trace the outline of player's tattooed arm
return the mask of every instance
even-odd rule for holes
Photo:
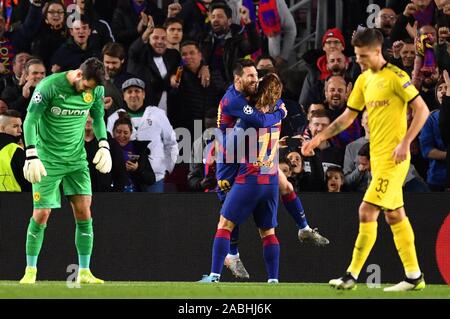
[[[359,113],[355,111],[348,108],[346,108],[346,110],[322,132],[323,134],[324,139],[327,139],[332,137],[338,134],[344,130],[353,123],[353,122],[356,118],[358,114]]]

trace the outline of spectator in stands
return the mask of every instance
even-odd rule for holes
[[[370,160],[370,155],[365,154],[369,151],[369,139],[368,116],[367,111],[364,111],[361,119],[361,124],[364,129],[365,135],[347,145],[345,151],[343,173],[344,171],[344,183],[348,190],[352,191],[365,192],[369,184],[371,177],[369,170],[367,168],[367,160]],[[367,144],[366,149],[362,150],[363,146]],[[361,162],[360,156],[364,157]]]
[[[11,73],[14,56],[19,52],[30,52],[30,43],[35,32],[39,27],[41,11],[41,2],[33,0],[29,8],[25,21],[20,25],[15,27],[12,31],[6,30],[6,21],[4,15],[0,13],[0,74],[7,74]]]
[[[344,150],[333,145],[331,140],[325,140],[314,150],[322,164],[324,174],[329,166],[334,166],[343,167],[344,154]],[[313,138],[327,127],[328,127],[331,122],[330,116],[327,111],[317,110],[319,111],[312,112],[311,119],[309,124],[309,128],[311,132],[311,137]],[[305,158],[305,163],[307,160]]]
[[[366,110],[362,115],[361,123],[366,134],[353,142],[347,145],[345,152],[344,165],[344,174],[345,178],[344,182],[349,190],[364,191],[365,189],[365,179],[368,183],[372,176],[362,176],[370,174],[367,172],[363,172],[360,170],[358,158],[358,153],[362,146],[368,143],[370,139],[370,133],[368,125],[368,116]],[[429,190],[427,186],[413,164],[411,163],[402,189],[406,192],[425,192]]]
[[[404,9],[402,14],[398,16],[397,20],[391,32],[391,42],[393,43],[397,41],[407,39],[409,38],[414,39],[416,36],[417,30],[423,26],[428,25],[435,25],[437,20],[436,12],[437,13],[435,1],[431,0],[411,0]]]
[[[105,91],[105,118],[106,118],[118,109],[122,107],[123,102],[122,85],[126,80],[134,76],[126,71],[125,62],[125,52],[123,46],[118,43],[109,43],[104,46],[102,51],[103,61],[105,68],[105,85],[104,83]]]
[[[80,15],[84,15],[89,22],[91,30],[92,35],[96,37],[96,41],[99,41],[101,48],[105,45],[110,42],[114,42],[115,40],[108,22],[104,20],[100,20],[98,15],[95,10],[93,6],[92,0],[75,0],[76,6],[77,4],[76,10]]]
[[[323,101],[323,93],[324,81],[330,76],[334,74],[339,74],[344,76],[348,82],[354,83],[361,71],[359,65],[350,58],[344,56],[344,60],[342,60],[342,55],[337,53],[344,51],[345,45],[344,37],[339,29],[335,28],[326,31],[322,39],[322,46],[323,51],[311,50],[304,54],[302,58],[305,60],[308,73],[304,81],[299,100],[300,105],[306,108],[313,103],[319,103]],[[328,61],[331,54],[331,62]]]
[[[51,70],[51,58],[58,48],[66,42],[67,36],[65,6],[58,0],[52,0],[45,5],[42,14],[42,21],[40,26],[31,43],[31,53],[44,61],[44,64],[47,70]]]
[[[391,33],[397,19],[397,16],[394,10],[390,8],[382,8],[378,13],[375,22],[375,26],[380,30],[383,35],[383,53],[386,59],[392,58],[393,53],[392,50]]]
[[[427,174],[427,183],[431,191],[444,191],[444,188],[447,175],[447,167],[445,162],[447,155],[447,148],[442,139],[439,129],[440,108],[431,112],[425,124],[420,133],[419,139],[420,141],[422,154],[424,158],[428,159],[429,163]],[[443,78],[438,83],[436,89],[436,96],[439,106],[442,107],[442,100],[447,90],[446,84]]]
[[[370,146],[369,142],[364,143],[357,152],[357,156],[356,167],[353,171],[345,176],[344,183],[348,189],[360,192],[365,192],[372,178],[370,173],[371,169],[370,164]],[[344,161],[344,166],[349,164]],[[350,143],[347,147],[352,146]],[[348,155],[346,149],[346,157]]]
[[[164,16],[163,11],[157,7],[153,0],[118,0],[117,7],[114,12],[111,24],[114,36],[116,41],[122,44],[127,52],[131,44],[140,37],[150,23],[154,25],[162,25],[165,19]]]
[[[325,176],[326,180],[327,193],[328,192],[342,192],[342,189],[344,185],[344,175],[341,167],[332,166],[327,169]]]
[[[158,106],[167,114],[170,102],[168,102],[168,92],[171,89],[170,82],[171,75],[175,74],[181,60],[180,54],[176,49],[167,49],[167,34],[164,27],[156,26],[149,24],[141,37],[134,41],[129,50],[129,58],[127,71],[139,78],[144,80],[147,88],[146,93],[146,102],[151,105]]]
[[[155,183],[155,175],[151,166],[149,158],[150,152],[147,141],[130,141],[132,129],[131,119],[128,114],[124,112],[119,112],[119,117],[114,124],[113,131],[114,138],[120,146],[121,149],[122,163],[125,163],[127,177],[124,192],[145,192],[149,187]]]
[[[222,91],[218,87],[213,78],[206,89],[202,84],[201,80],[198,76],[202,65],[202,54],[196,42],[192,41],[184,41],[181,46],[181,55],[184,61],[184,65],[181,76],[175,74],[171,76],[171,86],[178,89],[174,92],[177,102],[174,104],[177,105],[168,116],[174,127],[184,127],[190,130],[191,135],[195,140],[194,133],[194,120],[203,120],[209,109],[214,109],[216,113],[218,104],[220,100]]]
[[[117,142],[108,133],[108,140],[112,162],[112,167],[110,172],[105,174],[99,172],[93,163],[94,156],[98,150],[98,142],[95,137],[92,125],[93,121],[92,117],[88,116],[85,128],[84,145],[86,153],[91,181],[92,191],[95,192],[123,192],[127,181],[124,161],[123,161],[121,149]]]
[[[179,3],[174,3],[169,5],[168,10],[168,17],[175,17],[183,21],[183,32],[187,40],[193,40],[198,42],[206,35],[209,30],[209,22],[208,9],[213,0],[185,0],[181,6]]]
[[[297,149],[288,151],[287,158],[291,162],[292,172],[290,180],[293,185],[296,192],[311,191],[324,191],[324,174],[321,162],[316,155],[307,158],[308,162],[307,161],[308,167],[305,166],[305,161],[301,154],[299,149]],[[306,167],[309,170],[306,171]]]
[[[439,125],[442,138],[448,150],[450,146],[450,78],[447,70],[443,70],[443,76],[446,86],[446,90],[445,94],[442,98],[441,114],[439,121]],[[446,191],[450,191],[450,157],[447,152],[446,162],[447,164],[447,176],[445,184]]]
[[[166,27],[167,35],[167,47],[175,50],[180,51],[180,44],[183,38],[183,22],[181,19],[175,18],[167,18],[164,24],[165,29]]]
[[[189,173],[187,177],[188,183],[190,190],[198,192],[198,191],[207,192],[214,191],[217,185],[217,181],[215,173],[216,169],[214,155],[214,141],[212,138],[213,128],[217,127],[217,110],[211,109],[206,110],[205,117],[205,129],[206,127],[205,136],[200,137],[194,141],[192,148],[191,160],[189,168]]]
[[[288,110],[288,114],[282,121],[281,136],[293,136],[301,133],[305,125],[306,121],[306,115],[304,110],[297,102],[297,101],[290,98],[286,90],[287,86],[284,81],[282,76],[280,76],[283,82],[283,88],[282,99],[285,104],[286,109]],[[269,72],[278,73],[278,71],[275,65],[276,64],[275,59],[268,55],[260,55],[256,61],[256,68],[258,72],[258,77],[261,78]]]
[[[258,77],[261,78],[266,74],[270,71],[268,70],[274,69],[275,67],[276,62],[274,58],[269,55],[265,55],[263,54],[258,57],[255,64],[256,64],[256,68],[258,72]]]
[[[30,101],[35,88],[46,75],[46,70],[42,60],[34,58],[30,58],[26,63],[24,68],[23,75],[23,80],[19,83],[23,83],[18,86],[12,86],[6,87],[2,94],[1,93],[1,98],[7,103],[9,108],[18,111],[21,115],[22,120],[24,120],[27,112],[28,105]]]
[[[148,192],[164,192],[164,178],[167,172],[172,172],[178,155],[178,147],[175,134],[172,127],[163,110],[154,106],[150,106],[144,107],[145,91],[145,83],[141,80],[137,78],[131,78],[123,83],[122,87],[125,104],[125,108],[117,111],[108,118],[107,125],[107,130],[112,133],[115,121],[119,118],[118,112],[126,112],[130,115],[133,128],[131,140],[147,141],[150,152],[149,159],[155,175],[156,182],[145,190]]]
[[[396,41],[393,45],[393,56],[390,62],[404,70],[408,75],[412,76],[412,72],[414,67],[415,53],[415,46],[413,40],[409,39],[405,39],[404,41]]]
[[[435,50],[436,60],[437,65],[440,70],[450,70],[450,28],[450,24],[445,25],[447,26],[442,26],[438,28],[438,43]]]
[[[3,92],[4,89],[8,87],[15,87],[19,88],[19,86],[23,83],[24,79],[23,75],[26,62],[30,58],[30,54],[26,52],[20,52],[15,55],[12,61],[12,73],[5,74],[1,77],[0,86],[0,92]]]
[[[293,51],[294,44],[297,33],[296,25],[293,16],[284,0],[260,0],[258,10],[258,20],[264,34],[268,39],[268,47],[269,55],[275,59],[277,67],[284,67],[288,61],[289,57]]]
[[[209,8],[211,27],[211,31],[200,41],[200,46],[204,61],[209,66],[211,77],[224,91],[233,80],[233,67],[237,60],[253,53],[260,48],[260,39],[255,27],[255,23],[250,20],[248,8],[242,7],[241,12],[242,26],[231,23],[232,12],[229,6],[221,2],[215,2]]]
[[[51,60],[52,68],[52,73],[65,71],[78,68],[87,58],[94,57],[101,57],[101,46],[95,37],[91,36],[91,30],[89,22],[86,17],[82,16],[78,20],[74,20],[71,27],[69,29],[71,37],[55,52]]]
[[[307,120],[304,126],[300,131],[301,132],[301,136],[305,138],[306,139],[311,139],[312,134],[309,128],[309,124],[311,120],[312,116],[312,113],[319,110],[324,110],[325,112],[326,108],[325,106],[326,105],[318,103],[320,104],[311,104],[307,110],[307,115],[306,113]]]
[[[289,181],[292,175],[292,166],[290,160],[283,156],[283,158],[280,154],[279,164],[279,168],[288,179]]]
[[[12,192],[31,191],[31,184],[23,177],[23,168],[25,161],[25,153],[22,147],[18,144],[22,133],[22,121],[18,112],[14,110],[9,110],[0,115],[0,176],[2,176],[2,183],[0,183],[0,192]]]
[[[344,112],[351,89],[351,84],[347,84],[342,76],[336,75],[332,75],[325,83],[325,95],[326,99],[324,104],[332,121]],[[346,145],[361,137],[361,126],[358,117],[352,124],[343,131],[331,139],[333,146],[344,149]]]

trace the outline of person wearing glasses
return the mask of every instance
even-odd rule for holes
[[[44,8],[42,15],[42,23],[31,44],[31,52],[34,56],[38,56],[42,59],[47,70],[51,70],[51,58],[58,48],[67,40],[66,17],[66,13],[65,8],[61,2],[57,0],[52,0]]]

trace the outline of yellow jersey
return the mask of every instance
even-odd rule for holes
[[[362,73],[358,78],[348,100],[347,106],[351,109],[360,112],[366,108],[368,112],[368,124],[370,132],[370,149],[371,157],[375,160],[382,158],[387,159],[392,159],[392,153],[395,148],[405,136],[407,129],[407,109],[408,103],[418,96],[419,92],[411,82],[409,75],[405,71],[387,62],[380,71],[374,72],[369,69]]]

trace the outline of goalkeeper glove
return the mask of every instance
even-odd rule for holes
[[[33,145],[26,148],[26,160],[23,169],[23,173],[26,180],[33,184],[41,182],[41,176],[48,176],[44,166],[38,157],[36,148]]]
[[[105,140],[100,140],[98,144],[99,148],[93,160],[93,164],[96,164],[96,169],[102,173],[106,174],[110,172],[112,167],[112,160],[109,149],[109,143]]]

